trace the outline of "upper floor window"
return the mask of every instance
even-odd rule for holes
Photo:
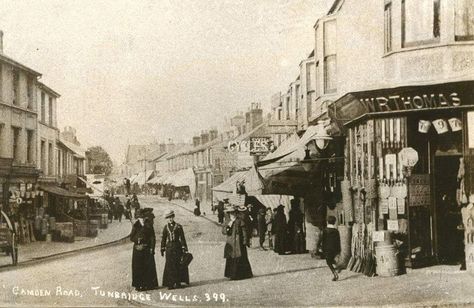
[[[307,92],[310,92],[315,90],[316,81],[315,80],[315,64],[312,62],[306,64],[306,82]]]
[[[286,98],[286,120],[290,120],[290,98],[288,95]]]
[[[50,126],[54,125],[53,124],[53,98],[51,97],[49,97],[48,115],[48,121]]]
[[[14,105],[18,105],[19,103],[19,80],[20,76],[19,75],[19,71],[15,69],[13,69],[12,83],[13,93],[13,103]]]
[[[384,9],[384,50],[386,53],[392,51],[392,3],[390,2],[386,2]]]
[[[337,44],[336,35],[336,20],[332,20],[324,22],[324,87],[324,93],[333,93],[337,91],[337,75],[336,77],[337,72],[336,49]]]
[[[43,92],[41,92],[41,122],[45,123],[45,93]]]
[[[33,79],[32,77],[28,77],[27,80],[27,107],[28,109],[32,109],[33,107],[33,100],[34,86]]]
[[[440,36],[440,0],[402,0],[402,47],[408,47],[437,42]]]
[[[474,0],[456,0],[455,7],[455,40],[458,41],[470,40],[474,40]]]
[[[319,61],[316,61],[315,64],[315,91],[316,97],[320,96],[321,93],[320,88],[320,80],[321,76],[320,69],[320,65]]]
[[[29,163],[31,163],[35,160],[33,159],[34,155],[33,150],[35,145],[34,140],[34,131],[32,130],[27,130],[27,152],[26,150],[27,158],[27,162]]]
[[[19,140],[20,136],[21,128],[15,127],[12,126],[12,153],[13,159],[14,161],[18,161],[20,152],[19,145]]]

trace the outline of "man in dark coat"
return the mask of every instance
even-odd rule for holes
[[[266,233],[267,229],[266,218],[266,213],[265,208],[260,208],[259,211],[257,218],[258,227],[259,241],[260,246],[262,250],[266,250],[263,245],[265,241]]]
[[[170,210],[165,213],[165,219],[168,219],[168,223],[164,226],[161,244],[161,255],[163,256],[166,251],[166,258],[163,276],[163,285],[168,287],[170,289],[181,288],[181,281],[189,285],[189,275],[188,268],[181,265],[181,260],[183,253],[187,252],[187,246],[184,234],[184,231],[182,226],[174,221],[175,213]]]
[[[137,212],[138,219],[134,224],[130,236],[131,241],[134,242],[132,258],[132,286],[135,287],[137,291],[142,291],[154,289],[158,288],[158,282],[154,257],[156,240],[152,220],[150,223],[150,217],[145,218],[142,212]]]
[[[223,234],[227,236],[224,252],[224,258],[226,259],[224,276],[233,280],[251,278],[253,275],[248,258],[247,247],[250,247],[250,241],[244,220],[236,214],[237,210],[236,208],[231,208],[226,211],[229,213],[229,221],[224,225],[222,230]]]
[[[334,276],[333,281],[338,280],[338,272],[339,270],[334,267],[335,263],[336,265],[335,258],[341,252],[340,237],[339,232],[335,226],[336,220],[335,216],[330,216],[326,219],[328,223],[326,228],[323,230],[322,239],[322,248],[325,255],[326,260],[327,264]]]
[[[217,206],[218,216],[218,221],[221,225],[223,223],[224,219],[224,203],[223,201],[219,201]]]
[[[303,221],[303,215],[301,211],[297,200],[292,198],[291,203],[291,210],[289,211],[288,230],[288,235],[289,233],[288,239],[289,249],[292,253],[296,253],[296,254],[304,252],[304,244]]]
[[[279,205],[275,214],[272,226],[272,232],[275,236],[274,243],[274,252],[275,252],[281,255],[285,254],[287,246],[286,241],[287,243],[287,225],[286,216],[284,212],[284,205]]]

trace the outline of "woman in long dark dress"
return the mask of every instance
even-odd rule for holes
[[[161,253],[163,257],[166,251],[166,258],[163,276],[163,285],[168,287],[170,289],[181,288],[181,281],[189,285],[189,275],[188,268],[180,264],[183,253],[187,251],[187,246],[184,234],[184,231],[182,226],[174,221],[175,215],[173,211],[166,211],[165,217],[168,221],[163,230],[161,246]]]
[[[294,198],[291,202],[291,208],[289,212],[288,227],[288,247],[291,252],[297,254],[304,253],[304,244],[303,221],[303,214],[300,209],[298,202]]]
[[[153,226],[153,219],[149,214],[146,218],[144,214],[141,210],[138,214],[138,219],[134,224],[130,236],[131,241],[134,242],[132,258],[132,286],[136,288],[137,291],[142,291],[154,289],[158,288],[158,282],[154,257],[156,240],[155,237],[155,232]]]
[[[287,239],[287,224],[286,217],[284,213],[284,205],[279,205],[275,214],[272,226],[272,232],[275,236],[274,245],[274,251],[280,255],[285,254],[287,247],[286,243]]]
[[[224,258],[226,258],[225,271],[224,276],[233,280],[251,278],[253,275],[248,258],[247,249],[250,245],[248,234],[245,223],[241,218],[236,215],[236,209],[231,209],[227,211],[230,216],[230,220],[223,228],[223,232],[227,237],[224,253]]]

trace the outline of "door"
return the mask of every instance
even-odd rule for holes
[[[435,236],[436,250],[439,263],[446,264],[455,264],[462,260],[463,252],[463,233],[457,228],[461,221],[460,207],[457,201],[457,191],[459,184],[457,177],[460,163],[461,155],[447,155],[445,156],[435,156],[434,168],[435,180],[434,194],[435,196],[435,228],[436,232]]]

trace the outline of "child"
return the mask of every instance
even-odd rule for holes
[[[329,216],[327,219],[327,228],[323,229],[322,240],[322,245],[323,253],[325,254],[326,262],[334,276],[333,281],[338,281],[338,274],[334,266],[336,262],[334,261],[335,257],[339,254],[341,250],[340,241],[340,236],[338,231],[336,227],[335,228],[336,218],[333,216]]]

